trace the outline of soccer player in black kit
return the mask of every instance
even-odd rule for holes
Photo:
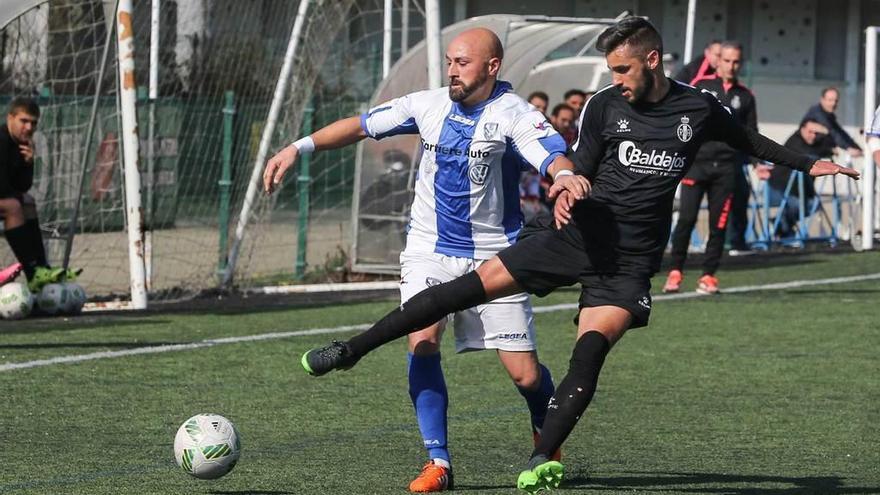
[[[681,182],[679,218],[672,235],[671,268],[662,292],[679,292],[683,276],[683,270],[692,231],[697,220],[703,196],[708,196],[709,218],[709,236],[706,246],[702,275],[697,282],[697,291],[706,294],[718,293],[718,281],[715,275],[720,263],[725,241],[725,235],[733,201],[737,175],[742,175],[741,166],[749,158],[725,142],[713,141],[702,145],[691,167]],[[695,88],[707,90],[729,109],[735,119],[742,125],[757,132],[757,117],[755,99],[750,90],[741,84],[738,79],[742,58],[742,48],[737,42],[723,42],[716,76],[696,81]]]
[[[661,36],[647,20],[629,16],[602,32],[597,42],[612,73],[612,85],[595,94],[582,113],[579,137],[568,156],[593,185],[590,197],[578,198],[552,187],[551,194],[557,196],[553,220],[524,229],[518,242],[465,276],[425,290],[384,317],[370,329],[346,341],[307,351],[303,357],[313,375],[322,375],[334,369],[349,369],[371,350],[432,323],[453,312],[525,290],[542,297],[558,287],[579,283],[582,287],[577,337],[568,372],[551,399],[541,438],[516,486],[529,493],[557,487],[563,478],[563,464],[548,459],[561,446],[591,401],[606,354],[628,329],[646,326],[651,308],[650,277],[657,272],[670,231],[672,205],[677,184],[687,172],[701,143],[720,139],[753,156],[820,176],[841,173],[857,178],[857,171],[790,151],[738,123],[712,94],[667,79],[663,73]]]

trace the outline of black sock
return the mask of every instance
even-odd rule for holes
[[[604,335],[597,331],[588,331],[577,342],[572,354],[568,373],[557,387],[556,391],[550,402],[539,442],[532,454],[533,459],[546,461],[564,442],[586,409],[593,397],[601,368],[610,349],[610,344]],[[530,468],[534,467],[530,461]]]
[[[17,260],[23,265],[23,269],[28,280],[31,280],[37,266],[37,261],[31,248],[29,238],[27,224],[5,231],[5,236],[10,247]]]
[[[347,341],[350,350],[354,357],[360,358],[379,346],[435,323],[449,314],[486,302],[486,295],[481,281],[477,272],[472,272],[449,282],[430,287],[419,293],[380,320],[369,329]]]
[[[31,219],[26,221],[23,227],[27,229],[27,233],[30,249],[37,264],[37,266],[48,266],[47,258],[38,219]]]

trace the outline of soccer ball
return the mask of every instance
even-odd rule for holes
[[[26,318],[30,313],[33,306],[34,299],[30,292],[25,284],[12,282],[4,285],[0,288],[0,317],[12,320]]]
[[[55,283],[45,285],[36,297],[36,301],[37,305],[41,311],[49,315],[55,315],[61,313],[67,305],[69,296],[67,289],[63,284]]]
[[[86,301],[86,293],[81,285],[74,283],[68,282],[62,284],[67,293],[67,297],[62,304],[61,313],[66,314],[78,314],[82,312],[82,309]]]
[[[199,479],[215,479],[223,476],[232,470],[240,456],[240,443],[239,436],[232,422],[222,416],[214,414],[199,414],[190,418],[180,426],[175,437],[174,448],[175,459],[178,465],[189,474]]]

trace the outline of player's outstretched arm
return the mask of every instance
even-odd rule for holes
[[[289,169],[292,168],[301,153],[339,148],[354,143],[363,139],[367,136],[360,123],[360,117],[356,116],[339,120],[319,130],[310,136],[305,137],[286,147],[277,153],[268,161],[264,170],[263,178],[264,190],[267,194],[271,194]]]
[[[859,174],[856,170],[827,161],[816,161],[805,155],[793,151],[777,143],[747,126],[742,126],[733,118],[731,113],[714,98],[709,97],[712,108],[709,138],[726,142],[735,148],[766,161],[809,173],[813,177],[842,174],[858,181]]]
[[[571,195],[573,201],[581,200],[589,196],[591,189],[591,185],[588,179],[584,176],[575,174],[575,166],[573,162],[564,156],[557,156],[547,169],[548,174],[553,178],[553,183],[548,192],[548,197],[553,200],[564,191],[568,191]]]

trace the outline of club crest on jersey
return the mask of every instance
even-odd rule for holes
[[[487,164],[472,164],[469,168],[468,172],[468,176],[471,181],[475,184],[480,185],[484,184],[488,175],[489,167]]]
[[[686,142],[690,141],[693,136],[693,130],[689,123],[689,117],[685,116],[681,118],[681,124],[677,128],[677,136],[682,142]]]
[[[426,277],[425,283],[427,287],[431,287],[439,285],[443,282],[438,279],[433,277]]]
[[[731,100],[730,106],[734,109],[738,110],[741,108],[742,104],[739,95],[734,95]]]
[[[534,128],[538,130],[544,131],[548,128],[547,126],[548,122],[545,120],[542,121],[537,123],[533,123]]]
[[[489,140],[493,138],[498,128],[498,123],[492,122],[488,122],[484,124],[483,129],[484,139]]]
[[[616,132],[619,133],[624,133],[629,132],[632,130],[629,126],[629,122],[625,119],[621,119],[617,121],[618,128]]]

